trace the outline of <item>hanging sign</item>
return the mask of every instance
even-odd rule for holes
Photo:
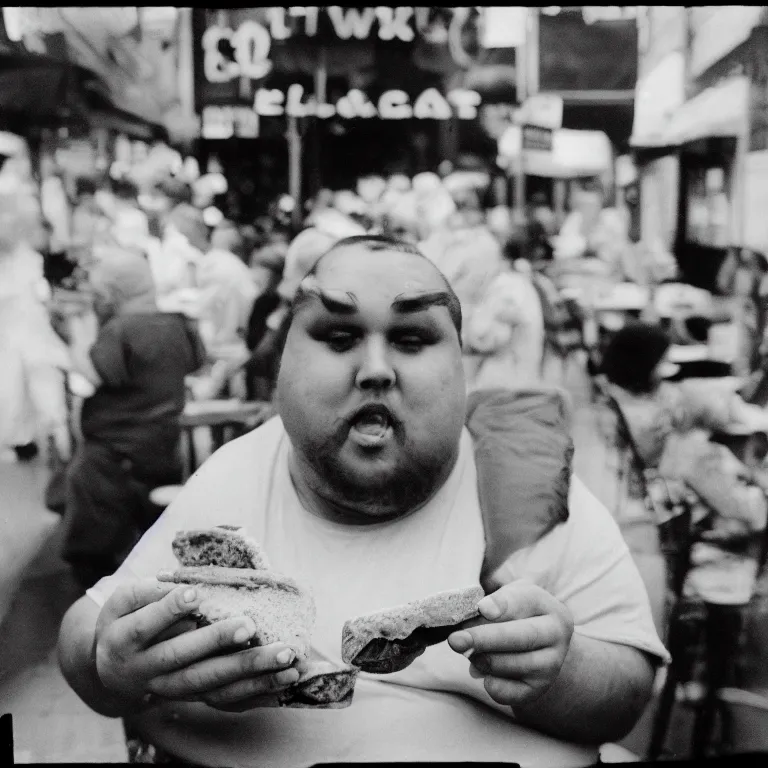
[[[522,150],[531,150],[552,152],[554,130],[533,125],[524,125],[522,128]]]

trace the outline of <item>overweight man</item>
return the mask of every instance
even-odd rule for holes
[[[99,714],[125,717],[131,730],[160,753],[197,765],[293,768],[321,762],[504,761],[529,766],[583,766],[596,763],[599,744],[620,738],[632,728],[649,700],[656,667],[669,658],[655,631],[644,586],[617,527],[607,510],[574,477],[568,497],[568,517],[531,545],[513,553],[503,567],[503,584],[480,602],[481,616],[426,652],[403,671],[388,675],[360,674],[351,707],[339,711],[260,708],[262,695],[290,685],[299,677],[290,650],[281,644],[244,649],[255,628],[249,619],[234,618],[197,630],[189,619],[201,599],[194,589],[155,582],[158,569],[176,566],[170,543],[177,531],[226,524],[244,527],[262,544],[273,567],[312,587],[318,607],[312,657],[340,663],[341,629],[346,619],[444,591],[478,584],[486,547],[472,439],[464,424],[466,394],[460,342],[461,312],[457,299],[438,270],[412,247],[378,238],[352,238],[334,245],[305,279],[296,298],[277,383],[277,418],[220,449],[205,463],[115,574],[102,580],[70,609],[62,625],[59,648],[62,670],[76,693]]]

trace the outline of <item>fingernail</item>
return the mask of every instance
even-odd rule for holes
[[[460,653],[465,654],[472,650],[472,635],[468,632],[462,631],[454,634],[452,637],[452,641],[451,645],[453,646],[454,650]]]
[[[197,596],[195,589],[189,589],[184,592],[183,597],[184,601],[188,603],[194,602]]]
[[[276,661],[281,664],[288,664],[292,662],[294,658],[294,653],[292,650],[286,649],[277,654]]]
[[[234,634],[233,639],[235,643],[244,643],[249,640],[252,634],[247,627],[243,626],[239,627]]]
[[[276,682],[281,685],[289,685],[295,683],[299,678],[299,672],[294,669],[289,669],[280,672],[275,675]]]
[[[501,614],[501,608],[492,600],[487,598],[478,603],[478,609],[484,617],[490,620],[497,619]]]
[[[480,671],[471,663],[469,668],[470,676],[474,679],[480,679],[484,677],[484,674]]]

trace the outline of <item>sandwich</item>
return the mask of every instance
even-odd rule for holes
[[[263,707],[339,709],[350,706],[358,673],[386,674],[404,670],[430,646],[444,641],[465,621],[480,616],[476,606],[485,594],[480,586],[443,592],[397,607],[365,615],[345,622],[342,634],[342,667],[327,661],[310,660],[311,640],[316,611],[312,593],[292,578],[272,570],[260,545],[241,529],[233,526],[218,526],[210,529],[178,532],[172,543],[172,549],[180,565],[178,569],[161,571],[157,577],[159,581],[193,585],[203,597],[194,617],[200,627],[230,618],[248,616],[258,628],[250,643],[252,647],[282,642],[294,651],[300,678],[295,684],[277,694],[263,697]]]
[[[311,635],[315,620],[315,603],[310,591],[291,578],[270,569],[268,561],[260,545],[240,528],[232,526],[219,526],[209,529],[178,532],[172,543],[172,548],[181,568],[162,571],[157,575],[158,581],[194,585],[203,598],[195,616],[198,626],[205,626],[228,618],[249,616],[258,628],[249,645],[254,647],[281,641],[296,653],[295,665],[301,674],[297,683],[276,696],[264,697],[263,706],[314,708],[343,708],[351,704],[357,670],[349,667],[337,667],[329,662],[310,661]]]
[[[425,652],[426,648],[444,641],[465,621],[480,616],[477,605],[484,596],[483,588],[478,586],[443,592],[400,606],[367,614],[345,622],[342,633],[342,660],[365,672],[375,674],[388,674],[403,670]]]

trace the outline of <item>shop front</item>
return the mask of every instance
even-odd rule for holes
[[[476,123],[483,96],[467,85],[467,75],[480,58],[475,26],[478,13],[472,9],[434,8],[328,8],[250,8],[219,10],[195,9],[193,20],[196,107],[202,121],[201,165],[214,155],[223,162],[231,187],[246,192],[255,188],[264,197],[287,192],[300,201],[316,194],[322,186],[333,189],[354,188],[357,179],[368,174],[416,173],[436,169],[442,160],[461,153],[462,147],[475,139],[463,127]],[[490,158],[494,157],[495,143],[489,142]]]

